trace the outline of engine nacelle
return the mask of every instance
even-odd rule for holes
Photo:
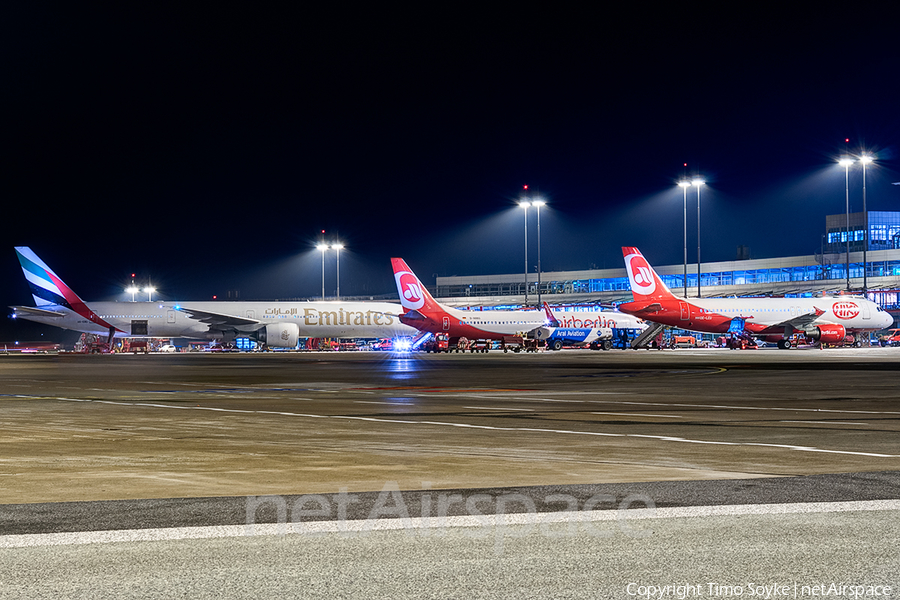
[[[299,338],[299,326],[295,323],[277,323],[275,324],[270,324],[256,331],[253,337],[259,342],[264,343],[270,347],[285,348],[293,348],[297,346]]]
[[[817,340],[826,343],[834,344],[843,342],[846,336],[846,330],[844,326],[839,324],[824,324],[810,329],[805,332],[807,337],[813,340]]]

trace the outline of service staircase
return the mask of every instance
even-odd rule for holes
[[[665,324],[653,323],[651,322],[647,329],[646,329],[631,342],[631,348],[636,349],[643,348],[649,345],[661,331],[667,327]]]

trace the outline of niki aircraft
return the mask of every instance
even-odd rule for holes
[[[399,321],[400,305],[384,302],[189,302],[182,303],[160,302],[97,302],[87,306],[29,247],[15,247],[16,252],[35,301],[35,307],[13,306],[15,317],[77,331],[117,337],[179,337],[225,341],[232,341],[238,337],[250,337],[271,347],[296,348],[299,337],[337,338],[389,338],[415,335],[417,330]]]
[[[796,333],[803,334],[810,340],[831,343],[842,343],[848,334],[881,330],[891,326],[893,318],[878,305],[870,300],[855,296],[806,298],[726,298],[690,299],[677,297],[670,291],[636,247],[622,247],[623,253],[634,301],[619,305],[619,310],[661,324],[704,333],[733,333],[758,337],[777,344],[782,349],[791,348],[790,336]]]
[[[572,311],[552,313],[548,307],[544,310],[492,310],[484,311],[462,310],[444,305],[436,301],[402,258],[392,258],[392,265],[400,300],[405,312],[400,317],[401,322],[428,333],[446,333],[454,343],[458,338],[495,340],[518,334],[536,332],[538,339],[548,339],[557,333],[553,340],[560,342],[558,346],[552,345],[555,349],[562,347],[563,340],[575,335],[571,341],[588,342],[611,337],[611,328],[643,329],[644,325],[636,317],[613,311]]]

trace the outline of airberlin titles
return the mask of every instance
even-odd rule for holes
[[[383,312],[370,310],[366,311],[349,311],[342,308],[329,311],[309,307],[299,308],[265,308],[265,316],[272,318],[291,318],[302,319],[305,326],[328,325],[367,326],[390,326],[396,322],[396,316]]]

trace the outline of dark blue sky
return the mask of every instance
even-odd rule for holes
[[[753,258],[810,253],[818,249],[826,214],[843,212],[843,173],[832,165],[848,137],[851,151],[865,146],[880,158],[868,179],[869,210],[892,210],[900,203],[898,143],[896,15],[864,9],[743,12],[650,8],[594,12],[524,9],[507,12],[444,7],[396,10],[233,8],[185,9],[182,5],[92,9],[45,4],[2,8],[4,131],[5,254],[0,252],[1,304],[31,303],[12,246],[29,245],[86,300],[116,297],[131,272],[153,279],[168,298],[203,299],[237,288],[245,299],[319,295],[321,261],[312,248],[322,229],[348,246],[341,259],[342,294],[388,293],[394,290],[388,258],[401,255],[428,284],[434,275],[507,273],[522,270],[522,213],[513,204],[526,182],[550,203],[542,214],[542,260],[545,271],[621,265],[621,245],[638,245],[656,265],[681,262],[682,202],[676,179],[699,172],[710,182],[703,194],[703,260],[732,260],[738,244],[750,245]],[[689,201],[689,260],[696,258],[694,194]],[[860,210],[859,175],[852,175],[852,209]],[[4,338],[19,337],[23,326],[4,323]],[[334,288],[334,261],[329,257],[326,286]]]

